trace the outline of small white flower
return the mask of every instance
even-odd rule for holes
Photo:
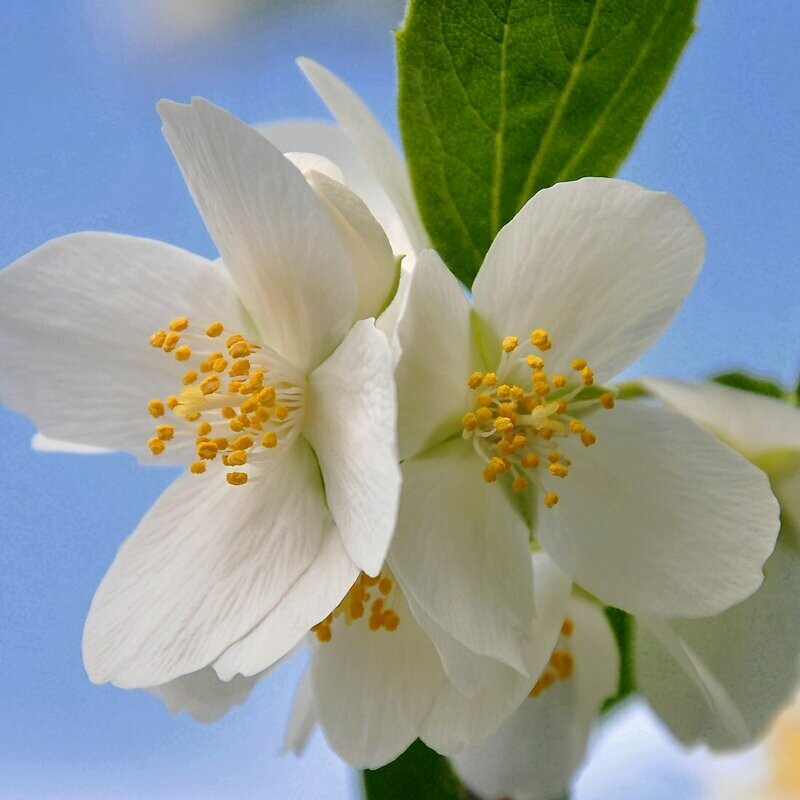
[[[574,596],[569,603],[566,619],[549,664],[544,669],[531,694],[492,736],[467,748],[452,760],[456,772],[471,791],[483,800],[500,800],[507,797],[516,800],[553,800],[564,795],[570,784],[574,773],[583,759],[592,725],[604,700],[616,692],[619,666],[617,645],[605,616],[596,604]]]
[[[778,528],[777,505],[763,474],[682,415],[640,403],[618,401],[613,390],[600,388],[659,337],[691,287],[703,260],[703,236],[691,216],[675,198],[618,180],[586,179],[540,191],[495,238],[474,285],[472,301],[432,251],[420,255],[397,334],[402,351],[397,370],[400,448],[404,479],[398,527],[388,560],[410,596],[437,627],[475,653],[492,656],[524,672],[522,652],[534,606],[528,552],[532,537],[576,583],[606,604],[655,617],[697,617],[717,613],[753,593],[763,581],[762,565],[774,547]]]
[[[713,384],[695,384],[650,377],[642,381],[648,391],[698,423],[708,427],[754,462],[771,465],[772,485],[782,500],[783,528],[777,547],[766,563],[764,584],[750,597],[716,617],[687,620],[636,619],[632,662],[634,685],[684,745],[703,743],[718,751],[746,746],[760,737],[777,712],[793,695],[799,683],[800,625],[796,612],[796,599],[800,593],[800,554],[795,543],[790,509],[797,510],[797,495],[786,491],[800,466],[800,410],[784,403]],[[574,682],[541,678],[531,696],[493,736],[468,748],[454,760],[456,768],[468,785],[484,800],[506,796],[530,800],[547,800],[564,795],[584,755],[589,734],[602,700],[615,692],[618,656],[608,625],[596,605],[573,596],[568,614],[575,621],[573,638],[564,644],[574,665]],[[581,648],[582,630],[591,636],[592,646]],[[580,623],[578,609],[582,608],[589,626]]]
[[[187,464],[189,470],[167,489],[122,548],[96,594],[84,631],[84,658],[91,680],[127,687],[152,687],[183,679],[162,690],[182,707],[193,683],[209,686],[217,679],[204,670],[247,635],[268,628],[273,634],[256,670],[235,670],[254,675],[285,654],[340,601],[360,572],[379,573],[393,532],[399,487],[390,345],[371,320],[390,300],[398,274],[390,245],[363,203],[336,179],[337,173],[324,159],[294,156],[307,178],[256,131],[203,99],[186,106],[163,101],[159,106],[165,133],[222,259],[215,263],[159,242],[103,233],[83,233],[51,241],[0,273],[0,339],[5,355],[2,398],[9,406],[30,416],[44,435],[83,445],[132,451],[147,461]],[[234,696],[243,687],[224,687]]]

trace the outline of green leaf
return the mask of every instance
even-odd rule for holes
[[[602,711],[607,712],[624,700],[635,691],[635,684],[633,654],[634,618],[629,614],[621,610],[610,607],[605,607],[604,612],[614,633],[620,653],[620,673],[617,694],[610,698],[604,703]]]
[[[650,110],[662,92],[692,30],[696,0],[411,0],[403,28],[397,33],[400,128],[416,198],[431,240],[453,272],[469,287],[495,234],[539,188],[589,175],[614,175],[632,146]]]
[[[726,386],[750,392],[783,400],[788,395],[783,388],[775,382],[768,379],[757,378],[741,372],[729,372],[713,377],[713,381]]]
[[[417,740],[395,761],[378,770],[364,770],[363,775],[363,783],[367,800],[465,800],[467,794],[461,787],[447,760]]]

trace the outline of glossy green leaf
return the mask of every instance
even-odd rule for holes
[[[465,800],[467,794],[461,787],[447,760],[417,740],[395,761],[382,768],[363,771],[363,784],[367,800]]]
[[[495,234],[537,190],[557,182],[592,175],[614,175],[632,146],[650,110],[662,92],[684,46],[693,31],[695,0],[411,0],[404,26],[397,34],[400,126],[416,198],[431,239],[452,271],[469,286]]]

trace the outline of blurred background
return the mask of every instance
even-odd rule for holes
[[[252,122],[291,117],[325,117],[325,111],[294,65],[294,57],[307,54],[335,71],[355,88],[396,138],[393,30],[403,17],[403,0],[312,0],[282,3],[263,0],[4,0],[0,32],[0,267],[52,237],[83,229],[116,231],[160,239],[210,257],[216,255],[159,130],[154,105],[162,96],[183,101],[200,94]],[[27,448],[33,431],[27,420],[0,408],[0,692],[0,798],[344,798],[356,796],[355,777],[328,749],[318,733],[303,759],[279,755],[285,718],[303,659],[281,665],[247,702],[213,726],[201,726],[183,715],[173,718],[153,696],[89,684],[80,661],[81,628],[93,593],[119,545],[174,475],[169,469],[140,469],[128,455],[82,457],[34,453]],[[669,333],[628,373],[702,377],[737,367],[791,385],[797,378],[800,337],[800,249],[797,242],[800,175],[797,147],[800,4],[792,0],[759,4],[732,0],[701,5],[699,29],[620,176],[676,194],[697,216],[708,238],[707,263],[696,289]],[[574,800],[767,798],[766,789],[740,793],[763,779],[788,739],[799,753],[797,721],[789,722],[777,745],[722,759],[679,750],[645,707],[633,704],[603,725]]]

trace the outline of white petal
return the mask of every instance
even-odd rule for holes
[[[217,264],[174,247],[151,240],[105,233],[80,233],[51,240],[0,272],[0,346],[4,355],[0,399],[11,408],[29,416],[43,435],[77,444],[133,452],[152,462],[147,444],[156,423],[147,411],[148,400],[176,393],[186,368],[172,357],[152,347],[147,340],[154,331],[165,328],[174,317],[185,316],[205,324],[221,319],[236,330],[247,330],[242,309],[226,271]],[[159,463],[180,463],[190,459],[191,441],[183,447],[177,440],[159,458]]]
[[[603,701],[616,690],[619,659],[613,635],[601,611],[591,604],[577,599],[572,602],[569,613],[575,624],[572,651],[575,665],[572,677],[551,687],[534,699],[525,700],[515,713],[491,737],[468,748],[454,758],[453,763],[458,775],[476,795],[484,800],[498,800],[503,797],[512,797],[516,800],[551,800],[566,794],[574,774],[584,755],[592,723]]]
[[[384,562],[394,528],[400,491],[400,473],[397,461],[395,388],[392,376],[392,353],[385,335],[376,328],[371,319],[356,324],[334,354],[310,376],[310,395],[305,432],[316,452],[323,475],[328,506],[338,527],[347,553],[359,568],[372,575],[377,574]]]
[[[451,681],[466,676],[472,679],[472,684],[458,688],[450,681],[437,693],[436,700],[423,725],[420,736],[429,746],[444,754],[453,754],[493,733],[526,697],[550,658],[568,611],[571,582],[542,552],[534,556],[536,603],[537,617],[532,621],[530,646],[525,651],[525,662],[529,672],[525,675],[484,656],[477,656],[465,648],[457,646],[442,647],[443,638],[440,632],[434,639]],[[470,662],[474,666],[469,675]]]
[[[247,699],[256,682],[263,677],[263,673],[247,677],[237,676],[228,682],[221,681],[211,667],[206,667],[193,673],[179,677],[165,684],[148,688],[148,692],[161,698],[172,715],[187,711],[197,722],[207,723],[216,721],[234,707],[243,704]]]
[[[415,251],[419,251],[429,246],[427,236],[418,213],[405,163],[387,134],[358,96],[343,82],[319,64],[307,58],[298,58],[298,65],[326,105],[342,129],[352,141],[390,198],[403,222]]]
[[[482,463],[468,443],[458,439],[405,462],[403,466],[404,482],[397,528],[390,555],[390,564],[410,596],[438,626],[473,652],[498,659],[526,674],[524,651],[534,613],[533,576],[529,551],[528,529],[500,487],[486,483],[482,476]]]
[[[661,378],[646,378],[641,380],[646,389],[673,408],[715,433],[727,443],[752,461],[771,451],[800,450],[800,409],[782,401],[710,382],[693,383]]]
[[[302,755],[306,748],[310,737],[317,722],[317,718],[314,705],[313,686],[310,668],[303,675],[298,685],[289,714],[283,745],[283,752],[291,752],[298,756]]]
[[[702,741],[717,749],[740,747],[754,741],[762,735],[774,716],[792,698],[800,676],[800,621],[797,614],[797,599],[800,595],[800,555],[789,542],[780,542],[767,564],[764,584],[755,595],[721,615],[707,619],[669,622],[669,628],[694,655],[734,707],[739,724],[730,728],[724,716],[715,712],[714,697],[673,658],[665,658],[665,648],[645,628],[637,635],[635,657],[637,686],[677,737],[688,746]]]
[[[316,170],[310,170],[306,176],[310,186],[314,189],[333,222],[348,255],[358,291],[358,304],[355,314],[356,319],[375,317],[387,306],[397,285],[399,266],[386,235],[361,199],[343,184]]]
[[[334,163],[343,173],[346,185],[362,199],[387,235],[395,254],[405,256],[404,262],[406,266],[412,264],[415,248],[394,205],[352,142],[342,130],[327,122],[304,120],[290,120],[256,126],[258,130],[282,152],[303,151],[322,155]]]
[[[404,309],[398,323],[397,336],[400,352],[396,370],[398,398],[398,435],[402,460],[450,437],[461,430],[461,419],[468,407],[468,378],[473,371],[483,366],[474,346],[470,320],[470,306],[461,286],[433,250],[422,252],[412,274]]]
[[[516,335],[523,341],[534,328],[549,330],[554,347],[547,360],[548,371],[568,374],[570,361],[578,356],[587,359],[601,382],[610,378],[640,355],[662,334],[692,286],[703,260],[704,244],[702,233],[688,211],[672,195],[648,191],[629,182],[600,178],[586,178],[540,190],[496,236],[473,287],[476,308],[493,326],[495,336]],[[499,338],[490,345],[499,348]]]
[[[343,248],[332,225],[301,173],[254,129],[202,99],[195,99],[190,106],[163,101],[157,107],[164,123],[164,131],[194,199],[244,301],[265,342],[274,348],[297,367],[311,370],[333,351],[350,325],[357,302],[354,281]]]
[[[396,587],[391,606],[400,617],[399,627],[393,633],[385,630],[370,631],[364,618],[348,626],[336,619],[332,627],[332,640],[314,647],[311,666],[316,713],[330,746],[351,765],[361,768],[374,768],[384,765],[402,753],[418,735],[420,725],[441,683],[446,680],[434,647],[414,619],[400,590]]]
[[[70,442],[45,436],[40,433],[35,433],[31,440],[31,447],[34,451],[43,452],[85,454],[95,455],[108,453],[113,451],[106,448],[102,448]]]
[[[234,642],[250,631],[272,610],[313,561],[320,547],[322,534],[329,520],[316,461],[305,443],[301,440],[243,486],[229,486],[221,472],[212,468],[204,475],[185,474],[168,488],[121,549],[95,595],[84,630],[83,648],[85,665],[90,678],[97,683],[109,681],[123,688],[154,686],[207,666]]]
[[[572,582],[544,552],[533,555],[533,581],[536,614],[530,621],[530,641],[524,652],[525,676],[494,659],[477,654],[461,644],[435,623],[411,597],[407,596],[412,613],[434,643],[442,660],[445,671],[455,691],[472,697],[481,689],[500,689],[501,683],[521,679],[525,694],[537,678],[549,658],[566,614],[566,607],[570,597]],[[447,721],[443,700],[439,710]],[[446,721],[442,723],[445,730],[452,726]]]
[[[774,547],[778,529],[777,506],[765,474],[717,440],[711,433],[672,411],[632,401],[618,403],[614,411],[597,411],[585,419],[598,441],[588,449],[568,438],[561,448],[573,464],[568,478],[558,483],[559,505],[539,514],[538,537],[547,553],[579,583],[606,604],[634,612],[662,617],[698,617],[718,613],[753,593],[763,581],[762,567]]]
[[[340,168],[328,158],[317,153],[312,153],[293,151],[284,152],[284,156],[301,172],[310,184],[309,177],[312,172],[320,173],[340,183],[345,183],[344,176]]]
[[[326,528],[319,553],[310,566],[297,580],[273,610],[244,638],[230,646],[213,665],[221,680],[229,680],[237,674],[250,675],[257,673],[274,663],[295,647],[311,628],[333,611],[358,577],[359,570],[347,556],[335,525],[331,523]]]

